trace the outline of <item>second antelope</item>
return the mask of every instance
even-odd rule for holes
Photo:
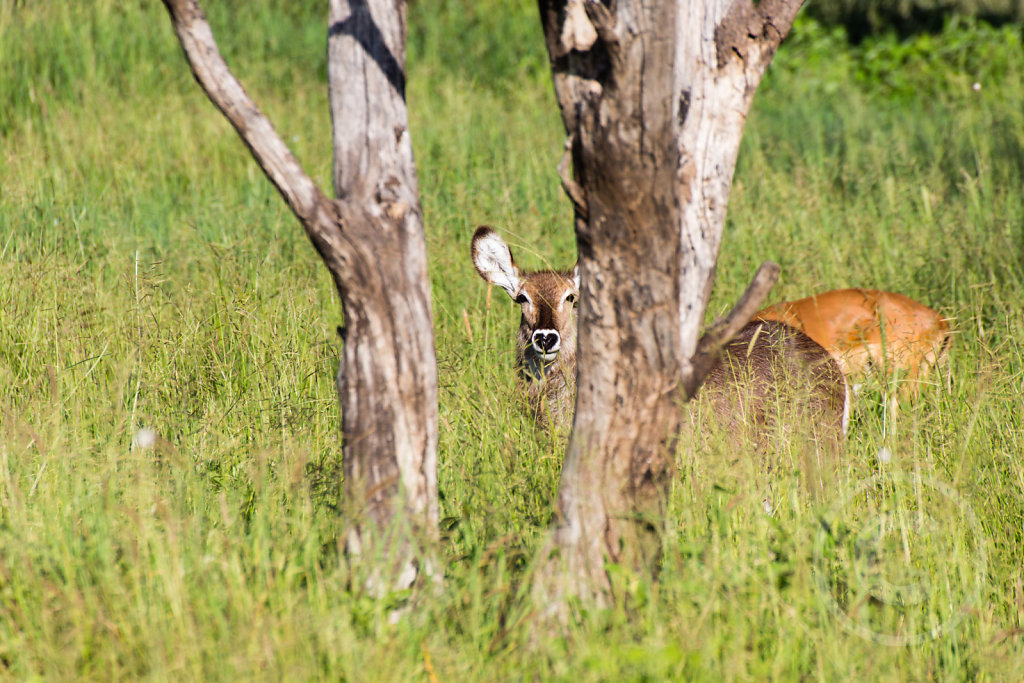
[[[788,402],[798,408],[815,434],[837,448],[842,439],[849,416],[849,393],[841,369],[827,351],[802,332],[779,322],[753,322],[744,327],[733,341],[726,346],[700,391],[723,424],[741,424],[759,431],[771,423],[779,405]],[[562,427],[571,419],[575,392],[577,322],[574,307],[580,289],[579,270],[526,272],[518,268],[505,241],[490,227],[481,226],[472,239],[472,258],[479,275],[489,283],[501,287],[522,308],[516,346],[517,367],[525,383],[530,405],[541,421]]]
[[[931,368],[941,361],[952,340],[947,322],[938,312],[902,294],[873,290],[852,288],[831,291],[794,301],[779,303],[764,309],[755,315],[755,319],[780,321],[801,330],[830,352],[848,378],[866,375],[873,368],[889,375],[900,371],[904,380],[900,394],[917,396],[921,384]],[[892,408],[898,407],[894,396]]]

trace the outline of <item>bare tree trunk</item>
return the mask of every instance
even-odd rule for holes
[[[697,342],[711,290],[737,151],[753,94],[783,35],[788,31],[802,0],[763,0],[756,9],[748,0],[692,0],[684,3],[619,0],[539,0],[540,11],[575,175],[572,179],[563,163],[563,183],[576,208],[576,226],[582,277],[578,355],[578,393],[574,425],[563,468],[559,499],[560,517],[552,540],[558,561],[541,572],[542,590],[559,600],[565,592],[604,603],[611,591],[606,562],[635,569],[653,566],[659,550],[663,505],[673,469],[672,459],[681,419],[679,403],[697,390],[717,347],[732,335],[721,328]],[[761,282],[731,316],[731,334],[752,314],[772,283]]]
[[[214,104],[225,114],[305,228],[332,275],[341,298],[345,320],[344,349],[337,380],[342,412],[345,499],[349,509],[358,511],[347,532],[347,551],[370,556],[373,568],[366,582],[375,593],[407,588],[431,568],[423,564],[431,556],[418,542],[435,538],[438,516],[436,469],[437,423],[437,376],[422,218],[404,98],[405,48],[405,3],[331,0],[329,23],[329,82],[333,125],[336,200],[329,200],[311,180],[223,62],[203,14],[194,0],[164,0],[194,75]]]

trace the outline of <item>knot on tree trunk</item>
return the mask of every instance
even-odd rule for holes
[[[561,56],[569,53],[574,50],[584,52],[590,49],[597,40],[598,34],[588,15],[584,5],[584,0],[568,0],[565,10],[565,16],[560,37]]]

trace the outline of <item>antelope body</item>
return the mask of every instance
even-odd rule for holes
[[[865,374],[872,366],[890,373],[901,371],[907,381],[905,392],[917,395],[922,378],[939,361],[952,342],[947,321],[934,310],[904,295],[890,292],[854,288],[836,290],[794,301],[780,303],[764,309],[755,315],[755,319],[783,322],[804,332],[829,352],[847,377]]]
[[[751,322],[727,346],[699,392],[721,422],[751,426],[757,431],[773,421],[772,416],[780,402],[793,400],[805,409],[804,413],[816,431],[836,446],[841,442],[848,418],[849,393],[840,369],[829,353],[805,334],[779,322]],[[571,418],[575,391],[576,357],[576,320],[574,305],[580,287],[578,266],[569,271],[524,272],[516,265],[508,246],[495,231],[485,225],[476,230],[472,243],[472,259],[482,279],[505,290],[523,308],[517,339],[517,365],[525,382],[531,407],[541,420],[564,426]]]

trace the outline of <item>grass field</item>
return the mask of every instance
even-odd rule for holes
[[[802,20],[782,47],[755,101],[738,167],[711,313],[724,311],[764,258],[784,266],[773,298],[793,298],[836,287],[861,286],[901,291],[949,315],[958,333],[947,364],[918,402],[887,420],[877,383],[860,398],[835,488],[823,502],[802,495],[795,466],[764,477],[749,459],[683,449],[671,504],[659,583],[618,572],[628,600],[607,611],[585,612],[568,633],[539,633],[527,591],[533,554],[550,522],[563,444],[533,427],[512,376],[512,336],[518,317],[505,296],[490,299],[469,261],[469,238],[479,222],[501,229],[526,267],[569,265],[575,257],[570,212],[554,171],[563,139],[533,3],[449,0],[412,3],[408,94],[427,230],[441,383],[439,473],[445,579],[443,592],[419,596],[413,614],[389,626],[388,605],[346,591],[351,570],[339,554],[340,441],[334,383],[341,309],[328,277],[297,223],[190,77],[160,2],[0,3],[0,677],[18,679],[634,680],[807,679],[1011,680],[1024,678],[1024,54],[1019,27],[994,28],[963,21],[905,43],[882,37],[852,48],[833,30]],[[325,80],[323,2],[211,2],[207,10],[226,58],[313,175],[328,188],[331,154]],[[159,449],[132,447],[142,427],[159,433]]]

